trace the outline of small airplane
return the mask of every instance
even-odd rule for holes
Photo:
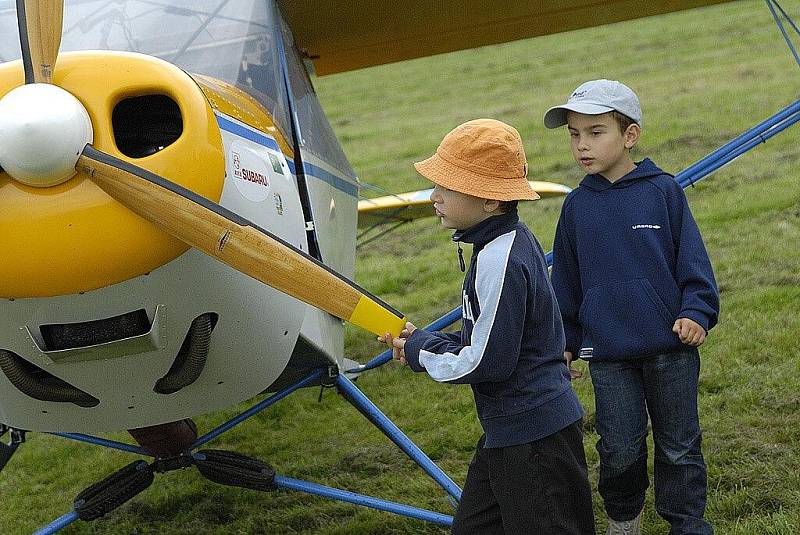
[[[146,428],[224,407],[277,387],[302,371],[322,364],[343,367],[343,319],[378,334],[400,331],[403,315],[353,282],[357,216],[363,224],[433,215],[427,191],[356,203],[359,184],[317,102],[300,56],[275,4],[252,1],[189,3],[117,3],[68,1],[65,22],[60,1],[18,1],[15,12],[0,4],[4,59],[12,56],[13,23],[18,22],[22,59],[0,65],[0,223],[5,260],[0,271],[0,421],[11,427],[40,431],[96,432]],[[570,190],[558,184],[534,183],[545,194],[564,194]]]
[[[404,2],[387,8],[382,2],[312,2],[308,0],[174,0],[166,1],[0,0],[0,317],[0,429],[69,433],[97,433],[127,429],[138,443],[156,457],[179,456],[198,436],[189,418],[287,387],[318,368],[344,374],[356,364],[344,357],[344,320],[379,335],[402,330],[404,315],[352,281],[358,231],[432,215],[428,189],[358,201],[361,185],[335,137],[313,90],[309,70],[320,75],[716,3],[723,0],[588,3],[572,0],[553,6],[504,1],[489,8],[477,1]],[[569,187],[543,182],[531,182],[541,196],[568,194]]]

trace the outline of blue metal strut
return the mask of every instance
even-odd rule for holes
[[[35,532],[34,535],[50,535],[59,531],[79,519],[77,512],[73,511],[60,517],[47,526]]]
[[[800,31],[793,21],[778,3],[776,0],[766,0],[767,5],[776,23],[782,34],[798,65],[800,65],[800,57],[786,30],[780,17],[776,12],[775,7],[779,9],[781,13],[787,20],[798,34],[800,35]]]
[[[459,499],[461,492],[458,486],[432,461],[348,379],[343,375],[338,375],[337,384],[344,393],[346,398],[388,436],[455,499]],[[300,480],[279,476],[275,476],[276,486],[305,492],[389,512],[408,517],[448,526],[452,524],[452,517],[423,509]],[[283,399],[296,390],[321,379],[325,370],[317,369],[296,383],[262,401],[197,439],[189,449],[193,450],[236,426],[252,416]],[[70,433],[51,433],[61,437],[137,454],[146,454],[143,450],[134,446],[87,435]],[[36,535],[49,535],[57,532],[79,519],[78,513],[73,510],[36,532]]]
[[[358,389],[350,379],[340,374],[337,378],[337,385],[349,401],[408,455],[455,499],[460,501],[461,489],[412,441],[386,416],[382,413],[378,407]]]
[[[448,526],[452,523],[454,517],[414,507],[342,490],[304,481],[276,475],[274,481],[276,486],[293,490],[305,492],[336,500],[347,502],[421,520]]]
[[[197,439],[189,449],[193,450],[231,429],[240,423],[284,398],[294,391],[311,383],[321,378],[322,374],[322,370],[316,370],[306,377],[293,385],[273,395],[257,404]]]

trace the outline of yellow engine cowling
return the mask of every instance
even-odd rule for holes
[[[176,258],[187,250],[187,246],[158,229],[109,197],[84,174],[79,174],[63,184],[47,188],[34,188],[14,181],[8,174],[0,173],[0,248],[4,252],[0,266],[0,298],[28,298],[76,294],[104,287],[148,273]],[[189,75],[169,63],[144,55],[113,52],[77,52],[61,54],[55,71],[54,82],[74,95],[87,108],[94,130],[93,145],[100,150],[149,170],[216,202],[220,200],[225,174],[221,135],[212,108],[203,92]],[[114,109],[123,102],[149,95],[170,98],[180,111],[182,129],[177,139],[153,154],[141,157],[126,156],[116,142],[125,124],[113,124]],[[0,97],[23,82],[23,71],[21,61],[0,66]]]

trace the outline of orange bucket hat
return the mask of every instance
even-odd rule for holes
[[[503,201],[522,200],[535,200],[540,197],[530,186],[527,179],[527,162],[521,138],[517,130],[505,123],[491,119],[476,119],[458,126],[445,136],[434,155],[424,161],[413,164],[418,172],[433,182],[448,189],[480,198]]]

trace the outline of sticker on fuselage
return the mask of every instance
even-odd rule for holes
[[[274,171],[282,176],[284,173],[282,167],[281,162],[277,155],[269,153],[269,157]]]
[[[234,141],[231,145],[230,154],[231,175],[235,185],[242,196],[253,202],[263,202],[271,195],[271,182],[269,176],[270,171],[273,167],[272,160],[275,156],[263,148],[254,149],[238,141]]]

